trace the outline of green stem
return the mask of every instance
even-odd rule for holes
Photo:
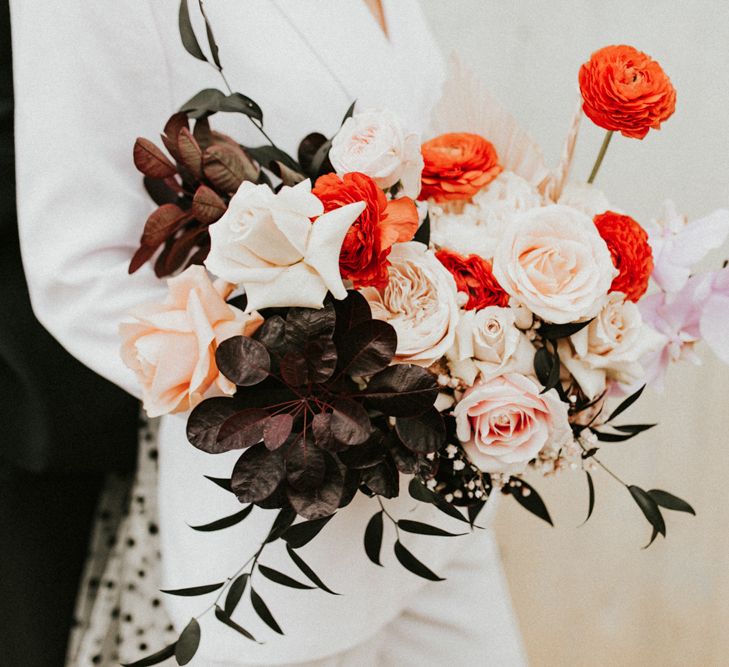
[[[606,134],[603,141],[596,160],[588,179],[588,184],[592,184],[594,181],[601,165],[610,142],[615,131],[609,130]]]

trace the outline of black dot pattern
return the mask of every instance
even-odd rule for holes
[[[157,465],[157,422],[141,421],[138,467],[135,479],[114,475],[109,477],[98,508],[89,556],[77,602],[76,616],[77,622],[71,635],[67,663],[76,667],[94,666],[115,667],[121,662],[133,662],[175,640],[178,636],[164,611],[159,592],[160,571],[156,489]]]

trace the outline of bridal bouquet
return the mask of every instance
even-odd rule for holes
[[[122,328],[124,361],[138,374],[149,416],[190,411],[186,430],[191,445],[211,454],[241,451],[229,478],[211,480],[245,504],[240,511],[196,530],[220,530],[242,521],[256,507],[276,511],[266,543],[282,539],[307,584],[259,563],[265,545],[226,582],[165,592],[189,596],[219,591],[213,610],[219,620],[253,641],[254,637],[231,618],[247,589],[252,607],[272,630],[282,632],[273,614],[249,583],[253,570],[285,587],[329,589],[298,552],[337,514],[346,522],[348,505],[358,493],[387,499],[406,493],[462,522],[467,533],[492,494],[504,493],[550,524],[550,513],[524,474],[583,470],[589,485],[588,519],[595,501],[591,472],[600,467],[599,448],[632,438],[653,425],[619,423],[647,382],[660,381],[668,362],[690,357],[702,336],[729,362],[724,338],[729,310],[729,271],[692,275],[691,266],[729,234],[729,213],[724,210],[690,224],[669,205],[659,220],[643,225],[612,204],[592,184],[614,131],[639,140],[673,114],[676,92],[657,62],[629,46],[609,46],[594,53],[578,74],[583,99],[556,169],[547,169],[538,145],[456,64],[434,113],[431,136],[424,142],[388,111],[349,109],[338,132],[331,139],[315,132],[303,138],[295,158],[281,150],[265,134],[261,107],[243,94],[203,89],[167,122],[162,139],[170,157],[145,138],[136,140],[133,159],[158,207],[147,220],[130,272],[153,260],[157,276],[171,276],[167,301],[139,308]],[[401,541],[407,533],[453,536],[439,527],[391,516],[381,503],[362,536],[367,556],[379,565],[385,519],[397,524],[394,554],[406,569],[429,580],[441,579]],[[589,184],[569,179],[581,112],[608,132]],[[664,510],[694,513],[689,504],[666,491],[624,484],[652,528],[651,541],[666,534]],[[211,128],[209,118],[219,112],[241,113],[260,129],[265,145],[245,146]],[[184,665],[194,656],[201,633],[194,618],[174,644],[136,664],[153,664],[173,655]],[[191,28],[183,0],[180,21],[184,46],[196,57],[206,59]],[[212,65],[222,73],[218,51],[208,25]]]

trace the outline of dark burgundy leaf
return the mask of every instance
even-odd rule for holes
[[[404,446],[394,431],[390,431],[385,440],[385,444],[398,470],[404,474],[412,475],[417,473],[420,466],[418,457],[414,452]]]
[[[385,459],[386,453],[382,443],[382,435],[379,431],[375,431],[372,436],[366,443],[351,447],[338,453],[338,457],[347,468],[359,470],[371,467],[376,465]]]
[[[385,369],[372,377],[367,387],[360,395],[365,396],[367,405],[385,414],[398,417],[417,415],[432,407],[438,394],[438,387],[435,377],[425,369],[411,364],[396,364]]]
[[[269,450],[277,449],[285,443],[291,433],[293,426],[293,419],[291,415],[285,413],[270,417],[264,426],[263,433],[264,443]]]
[[[319,339],[332,337],[336,321],[335,308],[328,302],[322,309],[302,308],[290,308],[286,318],[286,340],[288,344],[304,350],[308,342]]]
[[[173,187],[172,184],[178,185],[174,178],[160,179],[154,179],[146,176],[142,179],[146,191],[158,206],[171,203],[177,203],[179,196],[179,191],[177,187]]]
[[[307,172],[309,171],[314,157],[319,148],[328,140],[322,133],[311,133],[304,138],[299,145],[298,150],[298,160],[300,164]]]
[[[207,229],[195,227],[187,230],[175,238],[168,240],[163,251],[158,259],[161,275],[170,275],[174,273],[183,266],[188,259],[191,253],[201,242],[207,235]]]
[[[375,564],[381,566],[380,556],[383,534],[383,511],[381,510],[371,517],[367,525],[364,536],[364,545],[365,551],[369,559]]]
[[[156,179],[163,179],[172,176],[178,172],[175,166],[154,143],[147,139],[140,137],[135,142],[133,152],[133,158],[136,168],[146,176]]]
[[[234,399],[217,397],[203,401],[195,407],[188,418],[186,431],[189,442],[197,448],[209,453],[219,453],[217,440],[219,429],[225,421],[241,408]]]
[[[337,464],[331,456],[327,455],[325,479],[322,485],[309,491],[300,491],[289,485],[288,496],[292,506],[300,516],[308,520],[323,518],[332,514],[338,509],[343,493],[343,476]]]
[[[227,419],[221,426],[218,432],[217,441],[219,452],[248,448],[260,442],[263,438],[264,428],[270,418],[269,414],[266,410],[259,408],[248,408],[237,412]]]
[[[170,153],[176,160],[180,159],[177,146],[179,134],[182,129],[189,127],[187,115],[181,112],[177,112],[170,117],[165,126],[161,137],[165,146]]]
[[[345,507],[351,503],[360,487],[360,482],[361,474],[359,470],[344,468],[344,476],[343,493],[339,505],[340,508]]]
[[[394,546],[394,552],[399,562],[407,569],[414,574],[431,581],[444,581],[444,578],[440,577],[433,572],[415,557],[410,551],[405,548],[398,539]]]
[[[285,335],[286,327],[285,320],[279,315],[274,315],[267,318],[254,335],[254,338],[262,343],[272,352],[278,352],[283,346],[285,342]]]
[[[358,291],[350,290],[346,298],[342,300],[336,300],[332,303],[336,313],[336,324],[334,336],[338,342],[344,335],[354,327],[362,323],[367,322],[372,320],[371,309],[366,299]]]
[[[180,161],[192,174],[197,179],[202,178],[202,151],[193,135],[187,127],[183,127],[178,136],[178,152]]]
[[[193,199],[192,208],[193,215],[202,223],[206,225],[214,223],[224,214],[227,209],[225,202],[210,188],[204,185],[200,185],[196,191]]]
[[[388,498],[392,498],[397,496],[399,492],[399,475],[397,469],[391,460],[387,459],[374,466],[366,468],[361,471],[361,482],[365,484],[374,494]]]
[[[322,518],[298,523],[293,525],[286,530],[282,536],[289,546],[295,549],[303,547],[316,537],[319,533],[333,517],[333,514]]]
[[[292,386],[300,386],[315,383],[322,383],[329,379],[336,368],[337,356],[336,347],[331,339],[322,337],[305,343],[304,349],[294,348],[287,351],[281,360],[280,371],[285,382]]]
[[[425,412],[414,417],[397,417],[395,427],[397,434],[404,445],[414,452],[425,454],[438,451],[445,443],[446,437],[445,423],[440,413],[433,407]]]
[[[270,356],[265,346],[258,341],[246,336],[235,336],[220,343],[216,352],[216,362],[219,370],[232,382],[239,386],[250,386],[258,384],[268,376],[270,369]]]
[[[205,175],[217,189],[228,194],[234,194],[242,182],[246,180],[255,182],[258,177],[258,168],[242,150],[229,144],[212,144],[203,152],[203,170]]]
[[[141,245],[133,256],[128,267],[128,273],[133,274],[150,259],[154,255],[158,248],[158,246],[153,246]]]
[[[283,480],[270,495],[264,499],[256,503],[256,506],[266,510],[281,509],[289,505],[286,493],[286,485],[285,480]]]
[[[241,502],[258,502],[264,500],[274,492],[283,478],[285,471],[283,459],[279,450],[272,452],[268,451],[262,443],[246,450],[236,462],[231,479],[231,488]]]
[[[312,420],[312,432],[317,446],[328,451],[333,452],[339,451],[345,447],[345,445],[336,440],[333,435],[331,429],[331,421],[332,415],[329,413],[317,413]]]
[[[397,349],[397,335],[394,328],[389,324],[380,320],[370,320],[359,324],[355,326],[342,336],[338,347],[340,354],[339,367],[348,374],[354,376],[367,376],[375,374],[388,366]]]
[[[276,160],[270,163],[269,167],[272,173],[282,181],[283,185],[288,186],[293,186],[302,181],[307,177],[305,175],[296,170],[292,169],[282,162]]]
[[[193,135],[198,143],[198,144],[203,151],[212,143],[214,139],[207,116],[196,120],[193,129]],[[183,114],[183,115],[187,123],[187,116]]]
[[[175,204],[164,204],[151,213],[145,224],[141,240],[141,244],[155,247],[166,240],[191,219],[190,213],[183,210]]]
[[[286,477],[290,485],[299,491],[309,491],[321,485],[324,481],[326,470],[326,453],[314,445],[310,435],[306,437],[302,434],[297,437],[286,452]]]
[[[334,438],[340,442],[349,446],[362,444],[369,438],[372,432],[372,428],[369,416],[365,408],[359,403],[353,400],[345,398],[336,398],[332,404],[333,410],[330,423],[331,432]]]

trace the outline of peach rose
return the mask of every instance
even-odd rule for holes
[[[419,198],[423,200],[432,199],[437,202],[449,200],[468,200],[482,188],[496,178],[502,170],[495,149],[491,143],[479,135],[467,133],[446,133],[424,143],[421,149],[424,161],[422,176],[422,186]]]
[[[362,295],[368,300],[374,318],[386,321],[393,326],[397,334],[397,350],[393,362],[417,364],[426,367],[440,359],[454,344],[459,315],[456,285],[453,277],[426,246],[418,242],[395,243],[390,254],[389,281],[383,289],[368,287],[361,290]]]
[[[596,315],[604,303],[613,278],[618,275],[605,242],[600,236],[591,219],[584,213],[563,205],[552,205],[533,209],[521,214],[507,229],[495,252],[493,270],[499,284],[513,297],[542,319],[559,324],[578,321]]]
[[[141,306],[131,313],[136,322],[120,324],[120,333],[123,339],[121,353],[124,363],[135,372],[141,385],[144,407],[150,417],[190,410],[207,397],[234,394],[235,386],[218,371],[215,360],[217,345],[224,340],[237,335],[251,335],[263,321],[259,313],[246,314],[225,302],[234,286],[222,281],[213,284],[203,267],[195,265],[188,268],[181,274],[168,280],[169,294],[164,303]]]
[[[572,433],[568,420],[568,405],[562,402],[554,389],[542,394],[542,388],[534,379],[514,372],[480,382],[465,392],[453,411],[456,422],[457,436],[472,463],[486,473],[518,473],[546,446],[558,448],[572,441]]]
[[[624,45],[611,45],[594,52],[589,61],[581,66],[579,73],[579,84],[584,103],[583,108],[585,113],[596,125],[610,131],[619,131],[626,137],[642,139],[652,129],[659,129],[662,122],[668,119],[675,110],[676,92],[670,80],[658,63],[633,47]]]

